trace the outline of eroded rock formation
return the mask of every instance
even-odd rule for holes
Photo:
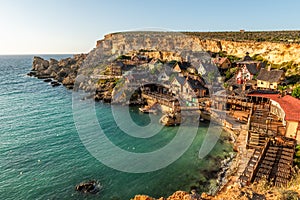
[[[300,63],[300,57],[298,56],[300,52],[300,44],[294,43],[281,43],[248,41],[240,42],[213,39],[209,40],[200,38],[195,36],[188,36],[184,34],[176,33],[132,32],[128,32],[124,33],[107,34],[104,39],[97,41],[97,47],[103,47],[104,49],[111,50],[112,53],[117,53],[122,54],[126,52],[126,50],[133,49],[143,43],[144,49],[159,49],[163,51],[165,49],[183,49],[187,48],[194,51],[201,49],[213,52],[226,51],[228,55],[233,55],[239,57],[244,57],[245,53],[249,52],[251,57],[252,55],[259,54],[265,59],[274,64],[280,64],[284,62],[289,62]],[[166,54],[162,56],[166,59],[171,56]]]
[[[79,55],[75,55],[71,58],[61,59],[63,60],[58,61],[54,59],[51,58],[49,61],[44,59],[40,57],[36,57],[36,55],[33,59],[32,69],[31,72],[27,75],[31,75],[40,78],[44,79],[51,78],[57,81],[62,83],[64,85],[69,88],[73,87],[78,70],[81,65],[86,57],[86,54],[77,54]]]

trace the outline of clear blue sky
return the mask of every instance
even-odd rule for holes
[[[250,30],[300,30],[300,1],[294,0],[179,0],[102,0],[0,0],[0,54],[26,54],[49,53],[66,53],[87,52],[92,49],[95,45],[96,40],[100,39],[106,34],[111,32],[131,30],[142,30],[146,28],[160,28],[168,30],[193,31],[237,31],[241,29]]]

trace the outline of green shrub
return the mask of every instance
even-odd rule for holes
[[[256,54],[252,56],[252,59],[255,60],[260,61],[264,61],[264,59],[260,54]]]
[[[292,95],[292,96],[296,98],[300,98],[300,86],[298,86],[293,90]]]

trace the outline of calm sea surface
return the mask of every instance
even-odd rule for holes
[[[154,197],[167,196],[178,190],[185,190],[189,191],[191,186],[200,185],[204,188],[207,186],[202,183],[212,174],[208,171],[216,169],[217,157],[221,157],[232,150],[230,145],[219,142],[208,156],[202,160],[198,158],[198,152],[207,131],[207,124],[202,124],[192,145],[184,155],[174,163],[163,169],[148,173],[136,174],[121,172],[110,168],[102,164],[89,153],[81,142],[74,123],[72,108],[72,91],[68,90],[61,86],[54,88],[41,80],[25,75],[30,71],[33,56],[0,56],[0,199],[106,199],[124,200],[132,198],[136,194],[147,194]],[[144,142],[140,139],[136,139],[132,137],[125,137],[117,127],[108,104],[96,103],[96,109],[99,122],[110,140],[128,150],[133,149],[142,152],[152,151],[167,144],[176,135],[177,127],[166,127],[156,136],[148,139]],[[93,195],[81,194],[74,190],[75,185],[83,181],[92,179],[98,180],[103,187],[100,193]],[[149,119],[147,115],[139,113],[138,108],[130,107],[131,118],[139,125],[147,125]],[[68,57],[68,55],[42,55],[47,59],[51,57],[57,59]]]

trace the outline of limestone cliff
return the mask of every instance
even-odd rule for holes
[[[266,42],[244,41],[232,41],[213,39],[204,39],[194,36],[190,36],[180,33],[149,32],[125,32],[123,33],[115,33],[106,35],[104,39],[97,41],[97,46],[111,51],[111,53],[123,54],[130,50],[134,49],[138,50],[137,48],[142,45],[144,49],[152,50],[156,50],[160,49],[161,51],[165,50],[188,49],[195,51],[198,50],[204,50],[213,52],[226,51],[228,55],[233,55],[239,57],[243,57],[247,51],[252,55],[259,54],[265,59],[274,64],[280,64],[284,62],[289,62],[300,63],[300,57],[298,56],[300,52],[300,44],[294,43],[280,43]],[[165,59],[169,58],[166,54]]]

